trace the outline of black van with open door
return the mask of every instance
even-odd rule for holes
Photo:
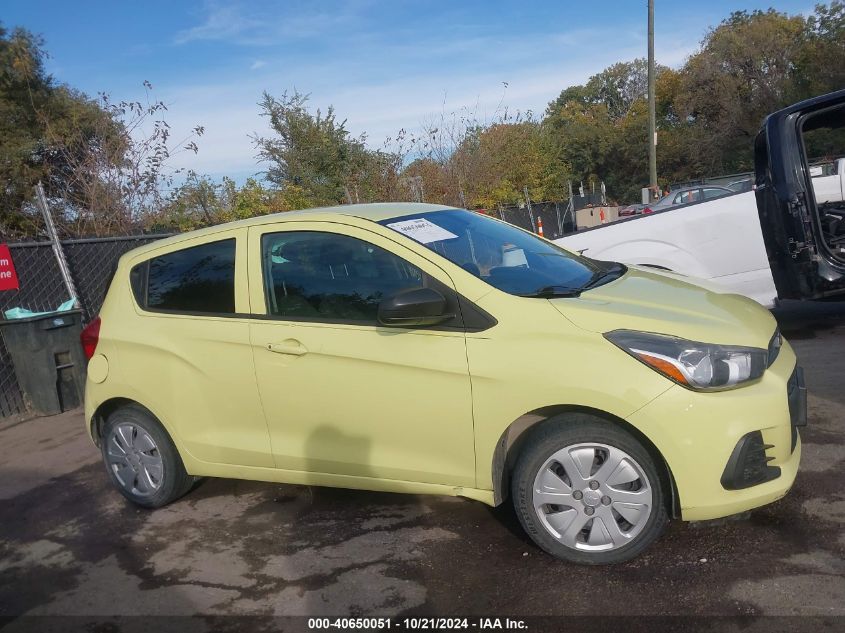
[[[814,187],[830,176],[845,177],[842,171],[845,154],[845,89],[795,104],[768,116],[755,140],[756,199],[765,245],[778,294],[781,299],[798,299],[845,298],[845,203],[840,196],[817,196]]]

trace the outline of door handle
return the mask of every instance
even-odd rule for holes
[[[289,340],[282,343],[272,343],[267,345],[267,349],[272,352],[289,355],[300,356],[304,355],[308,352],[307,348],[298,341],[294,340]]]

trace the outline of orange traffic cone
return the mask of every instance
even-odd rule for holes
[[[542,237],[544,237],[543,222],[541,217],[537,217],[537,233]]]

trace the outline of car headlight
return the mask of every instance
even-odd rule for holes
[[[624,330],[617,330],[603,335],[612,343],[666,377],[683,386],[695,390],[707,391],[730,389],[761,377],[767,367],[768,351],[758,348],[716,345],[692,341],[666,335]]]

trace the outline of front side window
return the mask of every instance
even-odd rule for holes
[[[148,267],[145,299],[141,301],[147,309],[192,313],[231,314],[235,312],[235,239],[227,239],[184,249],[156,257],[145,263]]]
[[[593,286],[609,272],[601,264],[573,254],[549,242],[508,224],[474,212],[450,209],[383,220],[381,224],[418,242],[493,286],[508,293],[525,296],[550,296],[581,291]]]
[[[729,193],[721,189],[710,188],[708,189],[704,189],[704,199],[713,199],[721,197]]]
[[[683,204],[700,201],[701,197],[701,189],[689,190],[691,191],[682,192],[676,199],[676,204]]]
[[[265,294],[269,314],[281,317],[321,321],[346,321],[376,324],[379,302],[402,290],[423,287],[425,278],[422,271],[395,255],[379,247],[355,238],[339,234],[307,231],[297,232],[268,233],[262,237],[262,252]]]

